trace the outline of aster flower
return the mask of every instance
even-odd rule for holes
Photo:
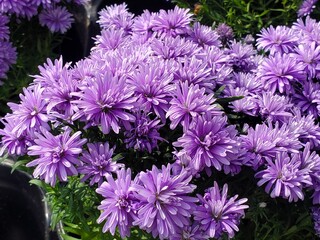
[[[292,118],[292,114],[290,111],[293,106],[293,105],[286,96],[282,96],[268,92],[263,92],[261,96],[258,96],[257,100],[258,99],[257,103],[259,107],[259,112],[262,117],[262,118],[272,120],[270,121],[277,122],[275,121],[283,122],[287,122],[287,121],[291,116]]]
[[[299,140],[303,143],[308,143],[309,141],[311,149],[319,149],[320,145],[320,128],[319,124],[316,123],[315,120],[314,116],[309,114],[305,116],[302,116],[300,110],[295,110],[294,112],[294,116],[293,118],[289,120],[288,125],[289,131],[295,134],[297,134]]]
[[[2,156],[4,152],[7,152],[11,155],[21,156],[27,153],[27,147],[31,145],[33,142],[31,138],[32,134],[30,132],[24,131],[20,132],[15,129],[16,125],[19,123],[17,119],[13,118],[11,120],[9,115],[6,115],[4,119],[1,121],[4,126],[1,130],[0,128],[1,143],[0,156]]]
[[[303,85],[301,91],[299,88],[293,96],[293,103],[294,103],[300,108],[302,112],[313,115],[316,119],[320,114],[320,84],[318,83],[314,83],[311,81],[305,81]]]
[[[239,72],[249,72],[254,69],[256,68],[255,63],[253,60],[253,56],[257,53],[256,52],[251,44],[246,44],[239,42],[234,41],[230,43],[230,46],[228,51],[227,49],[227,54],[231,56],[230,60],[233,67],[234,71]]]
[[[221,42],[220,42],[218,33],[210,27],[202,25],[198,22],[195,22],[191,30],[189,32],[189,38],[193,40],[193,41],[201,46],[214,46],[219,47],[221,46]]]
[[[15,63],[17,58],[16,48],[12,46],[11,42],[5,41],[0,40],[0,78],[6,78],[6,74],[9,69],[11,65]]]
[[[221,192],[218,185],[215,181],[214,186],[208,189],[204,195],[204,196],[197,194],[199,200],[199,204],[194,212],[194,220],[200,225],[200,229],[211,238],[220,238],[225,232],[229,238],[233,238],[235,234],[235,231],[239,231],[238,226],[241,218],[245,216],[244,210],[250,206],[243,204],[248,201],[246,198],[238,199],[238,194],[228,199],[228,185],[225,183]]]
[[[255,125],[255,128],[249,127],[246,135],[240,135],[241,146],[246,150],[246,152],[243,157],[246,165],[253,167],[253,169],[256,169],[264,163],[267,158],[274,158],[279,152],[286,151],[297,153],[301,147],[301,143],[298,139],[298,135],[294,132],[292,132],[288,125],[284,124],[280,127],[277,121],[274,128],[270,122],[267,124],[259,124]]]
[[[226,24],[224,23],[220,23],[215,30],[216,30],[217,34],[218,34],[220,39],[223,43],[227,43],[230,40],[234,38],[234,34],[232,28]]]
[[[111,129],[118,134],[120,129],[121,121],[134,121],[135,117],[130,113],[126,111],[134,108],[136,99],[133,95],[133,90],[126,85],[124,78],[112,77],[110,73],[106,72],[105,75],[99,75],[94,79],[89,79],[87,85],[82,86],[83,92],[72,93],[73,95],[79,97],[79,100],[74,100],[73,103],[77,104],[80,110],[79,112],[74,114],[73,119],[84,117],[88,123],[88,126],[100,126],[103,133],[108,134]]]
[[[130,235],[130,230],[136,217],[136,212],[137,198],[136,200],[134,190],[132,186],[133,184],[131,177],[131,170],[129,169],[125,170],[124,168],[117,172],[117,179],[113,178],[112,175],[108,175],[105,182],[103,182],[101,186],[96,189],[96,192],[104,198],[98,208],[101,212],[101,213],[97,221],[99,223],[106,221],[103,227],[102,231],[105,232],[109,231],[114,236],[117,226],[121,236],[123,238]]]
[[[162,125],[159,124],[160,120],[156,118],[152,120],[149,118],[147,114],[141,113],[139,112],[135,115],[136,119],[132,126],[126,126],[126,131],[124,131],[124,142],[127,148],[134,148],[135,150],[152,152],[152,150],[158,146],[158,141],[163,141],[164,139],[160,137],[159,130]]]
[[[154,25],[154,19],[156,15],[155,13],[150,13],[150,11],[145,9],[141,15],[134,18],[132,28],[132,38],[140,42],[142,38],[145,41],[142,41],[143,43],[152,36],[153,36],[153,31],[152,29]]]
[[[9,40],[9,27],[7,25],[9,22],[9,18],[5,15],[0,15],[0,40]]]
[[[317,0],[304,0],[301,4],[298,10],[298,17],[300,17],[308,15],[312,12],[315,7],[315,4],[319,1]]]
[[[175,67],[178,69],[174,72],[174,78],[175,82],[182,81],[182,82],[186,81],[189,85],[194,84],[194,85],[198,84],[200,88],[206,88],[206,92],[212,92],[214,85],[213,81],[212,83],[211,68],[201,59],[196,58],[198,57],[193,56],[191,57],[180,58],[177,62],[179,64]]]
[[[246,73],[241,72],[237,73],[234,73],[233,75],[233,79],[235,83],[235,86],[239,88],[243,88],[249,92],[255,94],[261,93],[263,89],[263,85],[261,80],[257,76],[256,74],[250,73]]]
[[[169,36],[161,39],[155,39],[151,42],[150,46],[156,56],[160,56],[164,59],[177,59],[181,57],[190,57],[200,52],[201,48],[196,44],[191,41],[186,39],[179,36],[175,37],[176,38],[172,37]]]
[[[24,88],[23,90],[23,94],[20,94],[19,96],[21,100],[19,104],[9,102],[8,105],[13,112],[8,119],[16,119],[16,125],[13,131],[18,133],[18,135],[24,131],[24,130],[31,131],[31,129],[38,129],[41,127],[49,128],[47,123],[50,117],[47,115],[46,108],[47,104],[43,98],[43,93],[44,89],[39,84],[32,89],[28,89]]]
[[[176,37],[177,35],[181,35],[187,33],[192,16],[189,9],[184,9],[177,6],[174,6],[176,7],[172,10],[164,11],[166,10],[160,10],[159,14],[156,15],[153,22],[153,26],[152,30],[156,32],[160,35]]]
[[[271,55],[275,55],[275,53],[284,54],[282,53],[287,53],[291,52],[296,45],[297,40],[298,40],[296,36],[293,31],[289,27],[283,26],[277,26],[275,29],[272,25],[266,29],[264,28],[262,29],[260,34],[256,35],[258,36],[257,41],[257,49],[260,50],[262,49],[266,51],[269,51]]]
[[[202,115],[206,113],[210,113],[214,115],[222,115],[214,103],[215,99],[213,94],[205,94],[205,89],[203,88],[200,89],[198,85],[193,85],[192,83],[189,87],[187,82],[177,84],[176,95],[170,102],[170,107],[166,115],[167,118],[170,118],[171,123],[170,125],[170,129],[175,129],[180,122],[186,131],[189,127],[189,125],[194,117]]]
[[[185,152],[192,158],[192,162],[195,170],[200,171],[207,167],[214,166],[217,170],[221,170],[223,165],[229,165],[230,163],[226,157],[228,152],[232,152],[235,145],[235,141],[230,138],[230,131],[232,131],[232,126],[226,127],[227,121],[226,117],[205,115],[206,116],[195,118],[194,122],[190,126],[190,127],[177,141],[173,143],[173,146],[178,147],[182,147]]]
[[[315,41],[310,43],[311,44],[300,44],[294,49],[294,53],[292,53],[292,56],[297,59],[298,63],[300,61],[304,68],[304,70],[307,74],[307,77],[310,79],[316,77],[317,74],[319,69],[318,70],[317,66],[320,62],[320,46],[316,45]]]
[[[49,131],[44,128],[40,128],[40,132],[35,134],[34,145],[28,148],[28,156],[35,156],[39,157],[25,165],[28,167],[36,167],[33,173],[33,177],[43,179],[47,183],[53,186],[56,184],[57,178],[62,181],[67,181],[67,176],[75,175],[78,173],[75,166],[79,164],[78,156],[82,151],[82,146],[86,143],[86,139],[80,139],[81,132],[79,131],[70,136],[72,130],[68,129],[61,134],[56,136],[52,135]]]
[[[128,12],[127,5],[124,3],[118,5],[116,4],[109,6],[103,9],[99,12],[99,18],[97,22],[101,27],[103,29],[107,29],[111,28],[116,29],[122,29],[127,33],[131,32],[132,25],[133,23],[133,19],[134,15],[132,13]]]
[[[299,199],[303,200],[304,198],[303,187],[306,185],[312,185],[312,183],[309,175],[307,169],[301,169],[301,161],[296,158],[291,158],[287,153],[283,152],[277,154],[275,160],[268,158],[266,160],[267,168],[255,174],[255,177],[260,179],[256,185],[261,186],[267,183],[265,190],[273,198],[277,197],[281,197],[286,199],[290,202],[294,201],[295,202],[299,200]]]
[[[315,206],[311,208],[311,214],[313,219],[314,225],[314,229],[317,236],[320,237],[320,210],[319,206]]]
[[[197,186],[190,184],[192,177],[187,174],[187,171],[182,170],[179,175],[171,175],[171,167],[169,163],[168,166],[162,166],[162,170],[154,166],[151,168],[153,169],[146,172],[140,172],[138,176],[137,183],[132,186],[137,195],[136,196],[140,203],[140,207],[138,211],[138,217],[134,224],[145,230],[149,233],[151,232],[154,238],[158,236],[161,239],[166,239],[174,234],[180,229],[189,225],[189,219],[194,208],[194,202],[196,202],[196,198],[188,196]]]
[[[200,225],[194,224],[191,226],[187,226],[182,229],[178,229],[178,231],[173,235],[168,238],[171,240],[206,240],[210,237],[209,236],[205,234],[201,229],[200,231]]]
[[[115,148],[110,148],[108,143],[99,143],[87,143],[88,150],[83,153],[80,159],[82,164],[78,168],[78,173],[85,175],[80,181],[85,181],[90,179],[90,185],[95,185],[93,184],[97,183],[99,187],[107,176],[123,167],[123,164],[116,163],[112,158],[113,153]]]
[[[170,62],[160,60],[156,60],[149,63],[141,65],[140,64],[127,81],[128,85],[133,87],[135,94],[138,98],[138,102],[141,109],[146,112],[154,112],[165,123],[165,114],[169,108],[169,103],[172,98],[171,96],[176,88],[172,82],[173,80],[173,75],[169,67]]]
[[[55,7],[43,9],[39,15],[39,21],[42,27],[43,26],[47,26],[50,30],[52,32],[57,32],[64,33],[70,28],[72,23],[74,20],[72,16],[64,6],[55,6]]]
[[[105,51],[114,50],[126,44],[127,37],[125,36],[125,32],[121,29],[106,29],[101,31],[101,35],[97,36],[96,38],[95,47],[92,48],[93,52],[96,48],[97,49]]]
[[[265,88],[269,90],[274,93],[277,89],[281,93],[286,92],[290,92],[292,89],[292,83],[295,81],[300,81],[305,79],[305,75],[303,73],[303,65],[295,60],[296,59],[287,54],[274,53],[276,54],[265,59],[261,64],[258,69],[258,75],[265,84]]]

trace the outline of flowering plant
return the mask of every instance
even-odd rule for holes
[[[24,164],[33,172],[34,182],[46,189],[48,202],[51,206],[53,227],[60,221],[64,224],[65,235],[87,239],[113,239],[112,234],[118,238],[147,239],[210,239],[236,238],[243,239],[298,239],[315,237],[310,215],[315,216],[315,231],[319,233],[320,173],[320,158],[317,152],[320,145],[320,128],[317,120],[320,113],[320,100],[319,69],[320,49],[317,40],[320,23],[309,17],[297,20],[292,27],[280,26],[263,29],[257,39],[257,49],[246,39],[242,41],[230,40],[224,33],[231,32],[213,29],[196,22],[189,10],[176,7],[171,10],[154,13],[147,11],[136,17],[123,4],[107,7],[101,11],[99,21],[102,31],[96,38],[90,56],[74,64],[64,63],[62,58],[47,62],[39,68],[40,74],[33,76],[34,80],[20,95],[20,103],[8,103],[11,110],[3,119],[1,154],[15,155],[18,165]]]

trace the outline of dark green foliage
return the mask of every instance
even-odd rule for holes
[[[297,19],[297,10],[302,1],[300,0],[290,0],[292,1],[284,0],[198,0],[200,1],[192,0],[171,0],[181,7],[189,8],[196,13],[196,15],[203,24],[210,25],[214,24],[225,23],[232,27],[237,38],[238,37],[243,37],[248,34],[254,35],[260,32],[261,29],[270,25],[288,25]]]

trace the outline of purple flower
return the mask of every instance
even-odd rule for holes
[[[132,38],[140,43],[141,39],[143,43],[149,39],[153,34],[153,30],[152,29],[154,25],[154,21],[156,14],[154,13],[150,13],[149,10],[144,10],[144,12],[139,16],[135,17],[133,22],[132,29]]]
[[[9,106],[13,112],[6,120],[12,119],[16,119],[16,125],[13,131],[18,133],[19,136],[24,130],[30,131],[33,129],[38,129],[42,126],[43,127],[48,128],[48,122],[50,117],[47,115],[46,108],[47,104],[43,97],[43,93],[44,89],[39,85],[37,85],[32,88],[29,87],[29,89],[23,88],[23,94],[19,95],[21,100],[19,104],[13,103],[8,103],[8,107]]]
[[[177,175],[171,175],[171,166],[162,166],[162,170],[154,166],[151,168],[153,169],[146,172],[140,172],[137,180],[137,184],[134,184],[134,191],[136,191],[140,206],[138,212],[138,218],[134,223],[134,225],[138,225],[140,229],[146,230],[149,234],[151,231],[154,238],[158,236],[161,239],[167,239],[184,227],[189,225],[191,214],[195,206],[196,198],[188,196],[197,186],[190,184],[192,177],[187,174],[187,171],[183,170]]]
[[[27,153],[27,148],[33,142],[31,138],[32,135],[31,132],[27,133],[26,131],[20,132],[15,129],[18,123],[18,119],[12,118],[14,119],[10,119],[10,115],[6,115],[4,119],[1,121],[4,126],[0,131],[0,136],[2,136],[1,141],[1,143],[0,156],[4,155],[2,154],[7,151],[10,155],[16,155],[18,156],[23,155]]]
[[[319,206],[315,206],[311,208],[311,214],[313,219],[314,225],[314,229],[317,236],[320,237],[320,210]]]
[[[124,142],[127,148],[134,148],[135,150],[152,152],[152,150],[158,146],[158,141],[163,141],[164,139],[160,137],[159,130],[162,125],[159,126],[160,120],[156,118],[151,120],[147,114],[141,113],[136,113],[136,119],[132,126],[124,126],[127,128],[124,132]]]
[[[267,164],[267,168],[255,174],[255,177],[260,179],[256,185],[261,186],[266,183],[265,191],[273,198],[281,196],[283,198],[288,199],[289,202],[296,201],[304,199],[303,189],[304,185],[312,185],[312,183],[309,175],[307,169],[301,169],[301,161],[297,158],[291,158],[287,153],[283,152],[277,154],[275,160],[268,158],[266,160]]]
[[[241,146],[247,151],[243,157],[246,165],[253,167],[253,169],[256,169],[264,163],[267,158],[274,158],[277,153],[284,151],[292,152],[297,153],[301,147],[301,143],[298,139],[298,135],[289,128],[288,125],[284,124],[280,127],[277,121],[274,127],[269,121],[268,124],[259,124],[255,125],[255,128],[250,127],[247,131],[247,135],[240,135]]]
[[[308,15],[312,12],[315,7],[315,4],[319,1],[317,0],[304,0],[301,4],[298,10],[298,17],[302,17]]]
[[[206,88],[206,92],[212,92],[212,89],[214,89],[214,83],[212,82],[211,69],[206,62],[194,56],[191,57],[179,58],[178,63],[176,69],[177,69],[174,73],[174,78],[175,82],[179,82],[179,81],[183,82],[187,81],[189,85],[194,84],[194,85],[198,84],[200,88]]]
[[[177,59],[183,57],[190,57],[195,55],[201,51],[201,49],[198,45],[191,41],[179,36],[175,37],[171,37],[169,36],[159,39],[153,39],[153,40],[150,45],[155,55],[158,56],[162,57],[164,59]]]
[[[164,11],[166,10],[160,10],[159,14],[156,15],[153,22],[153,26],[152,30],[156,32],[161,35],[168,36],[176,37],[177,35],[181,35],[186,34],[190,24],[192,15],[189,9],[184,9],[177,6],[174,6],[176,7],[172,10]]]
[[[0,41],[5,40],[9,40],[9,27],[7,25],[9,22],[9,18],[5,15],[0,15]]]
[[[10,67],[10,66],[16,62],[17,56],[16,48],[12,46],[11,42],[5,41],[0,40],[0,78],[6,78],[6,74]]]
[[[269,90],[274,93],[277,89],[281,93],[285,92],[289,93],[292,89],[292,83],[296,81],[304,80],[305,76],[302,71],[304,69],[302,64],[296,61],[296,59],[287,54],[274,53],[276,54],[265,59],[261,64],[258,69],[258,75],[265,84],[265,88]]]
[[[101,213],[97,221],[99,223],[106,221],[103,227],[102,232],[110,231],[113,236],[115,233],[116,227],[118,227],[121,237],[124,238],[127,236],[130,236],[130,229],[133,225],[133,221],[137,218],[136,213],[137,200],[135,196],[133,185],[131,178],[131,169],[124,169],[117,171],[117,179],[113,178],[111,174],[106,177],[107,181],[103,182],[101,186],[96,189],[96,192],[104,198],[98,208],[101,212]]]
[[[255,56],[256,52],[251,44],[245,44],[240,42],[236,42],[234,39],[234,41],[230,43],[230,49],[228,50],[226,54],[230,55],[230,62],[233,66],[233,69],[237,72],[249,72],[257,67],[256,66],[254,59],[254,54]]]
[[[262,49],[266,51],[270,51],[270,55],[275,55],[277,53],[284,54],[282,53],[287,53],[291,52],[296,45],[297,40],[298,40],[294,32],[289,27],[283,26],[277,26],[275,29],[272,25],[266,29],[264,27],[261,31],[261,34],[258,34],[257,43],[257,48],[258,50]]]
[[[238,198],[238,194],[228,199],[227,197],[228,191],[228,185],[225,183],[221,192],[218,185],[216,181],[214,183],[214,187],[209,188],[203,196],[197,194],[199,201],[199,205],[193,213],[194,215],[194,220],[200,225],[200,229],[211,238],[220,238],[225,232],[229,238],[233,238],[235,234],[235,231],[239,231],[238,226],[242,217],[244,217],[244,209],[246,209],[250,206],[244,204],[248,199],[244,198],[236,200]]]
[[[313,115],[316,119],[320,114],[320,85],[319,83],[315,83],[311,81],[305,81],[302,86],[302,89],[297,89],[295,94],[293,96],[293,101],[300,110],[305,113]]]
[[[146,112],[154,112],[165,123],[165,114],[169,108],[169,103],[172,98],[171,96],[175,89],[173,82],[173,75],[168,67],[169,63],[161,60],[156,60],[158,61],[151,62],[147,64],[141,65],[134,71],[131,77],[127,80],[127,84],[133,87],[135,94],[138,98],[139,108]]]
[[[221,42],[220,42],[218,33],[210,27],[202,25],[198,22],[195,22],[191,30],[189,32],[190,37],[189,38],[193,40],[193,41],[201,46],[214,46],[219,47],[221,46]]]
[[[102,29],[107,29],[111,28],[116,29],[123,29],[126,33],[131,32],[132,25],[133,23],[133,19],[134,15],[133,14],[128,12],[127,5],[124,3],[117,5],[115,4],[107,7],[100,11],[99,14],[100,16],[98,22]]]
[[[287,120],[291,117],[292,117],[291,109],[293,106],[293,104],[289,102],[289,100],[286,96],[282,96],[268,92],[264,92],[263,91],[262,96],[258,96],[258,101],[257,101],[259,108],[259,112],[262,117],[262,118],[270,120],[274,122],[278,121],[281,122],[287,122]]]
[[[83,92],[73,94],[81,99],[73,101],[82,111],[75,114],[73,119],[77,119],[84,116],[89,126],[101,126],[101,129],[104,134],[108,134],[111,128],[117,135],[120,129],[121,121],[134,121],[135,117],[130,113],[125,110],[133,110],[136,100],[133,96],[133,89],[127,86],[124,78],[114,77],[108,72],[103,75],[98,75],[93,79],[89,79],[86,85],[82,86]]]
[[[121,29],[105,29],[101,31],[101,35],[97,36],[96,38],[95,47],[92,48],[92,50],[99,49],[99,50],[103,50],[103,52],[120,48],[126,44],[128,39],[125,35],[125,32]]]
[[[236,73],[233,75],[235,83],[235,86],[239,88],[243,88],[250,92],[254,94],[261,93],[263,89],[263,85],[261,80],[257,76],[256,74],[251,73],[247,73],[239,72],[241,73]]]
[[[315,41],[310,43],[300,44],[295,48],[295,52],[291,55],[298,60],[296,61],[301,62],[304,68],[304,70],[307,74],[308,79],[314,78],[319,73],[317,65],[320,63],[320,46],[317,46]]]
[[[209,167],[214,166],[217,170],[221,170],[223,165],[229,165],[230,163],[226,157],[228,152],[232,152],[235,145],[236,144],[234,140],[230,138],[230,131],[232,131],[232,126],[226,127],[227,121],[226,117],[205,115],[207,116],[199,117],[195,118],[194,122],[191,124],[189,129],[175,142],[172,144],[176,147],[182,147],[184,152],[186,152],[192,159],[193,165],[196,170],[199,171],[203,170],[205,167]]]
[[[205,234],[201,229],[200,231],[200,225],[197,225],[196,223],[191,226],[187,226],[181,229],[177,229],[179,230],[173,235],[168,238],[171,240],[205,240],[209,239],[209,236]]]
[[[42,27],[43,26],[47,26],[50,30],[52,32],[57,32],[64,33],[70,28],[72,23],[74,20],[72,16],[64,6],[55,6],[55,7],[43,9],[39,15],[39,21]]]
[[[94,185],[96,182],[100,187],[104,179],[104,178],[123,167],[123,164],[116,163],[112,158],[114,148],[110,148],[108,142],[104,143],[87,143],[88,151],[83,152],[81,159],[82,164],[78,167],[78,171],[80,174],[84,174],[84,177],[80,180],[85,181],[90,179],[90,185]]]
[[[195,85],[191,84],[190,87],[187,82],[181,83],[177,85],[175,96],[170,102],[171,105],[166,115],[167,118],[170,118],[171,123],[170,125],[170,129],[175,129],[180,122],[186,131],[189,127],[189,125],[194,117],[202,115],[206,113],[210,113],[214,115],[222,115],[215,104],[213,104],[215,101],[213,94],[205,94],[205,88],[199,88],[199,85]]]
[[[225,43],[234,38],[234,34],[232,28],[226,24],[224,23],[220,23],[215,30],[216,30],[216,31],[219,36],[220,40],[224,43]]]
[[[44,179],[44,181],[52,186],[56,185],[57,178],[62,181],[67,181],[67,176],[74,175],[78,173],[75,165],[79,164],[78,156],[82,151],[82,146],[86,143],[86,139],[80,139],[81,132],[79,131],[70,136],[72,130],[68,129],[61,134],[56,136],[52,135],[49,131],[44,128],[40,128],[40,133],[35,133],[36,138],[34,140],[35,145],[28,148],[28,156],[37,156],[39,157],[25,165],[28,167],[36,167],[32,175],[36,178]]]

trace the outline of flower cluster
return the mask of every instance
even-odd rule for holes
[[[102,200],[97,208],[102,212],[96,222],[104,224],[102,231],[115,234],[117,228],[122,238],[130,235],[130,227],[137,227],[161,239],[198,239],[219,238],[223,235],[233,238],[245,213],[247,198],[238,198],[238,194],[229,193],[227,183],[220,189],[217,182],[212,180],[216,174],[229,174],[231,178],[246,168],[255,172],[256,183],[258,187],[266,185],[265,190],[272,198],[283,198],[290,202],[302,200],[310,193],[314,206],[320,205],[320,157],[316,152],[320,146],[320,128],[316,120],[320,114],[320,89],[317,82],[320,75],[320,50],[316,32],[320,30],[320,24],[309,17],[297,20],[292,27],[278,26],[262,30],[257,39],[257,51],[251,42],[229,40],[230,32],[222,31],[223,25],[216,30],[196,23],[190,11],[176,7],[171,10],[152,14],[147,10],[137,17],[127,11],[126,4],[109,6],[100,12],[99,23],[102,29],[89,56],[73,65],[63,62],[62,58],[48,62],[39,68],[40,72],[20,96],[20,103],[8,103],[12,111],[2,119],[4,127],[0,132],[2,139],[1,152],[19,156],[27,155],[33,158],[26,166],[34,168],[33,176],[41,179],[52,186],[68,181],[68,177],[77,176],[95,190]],[[200,186],[203,179],[211,179],[210,185]]]
[[[14,14],[18,18],[26,18],[30,20],[32,17],[38,15],[40,25],[48,27],[51,32],[56,32],[65,33],[71,26],[74,20],[72,15],[67,8],[66,4],[60,0],[2,0],[0,3],[0,79],[6,78],[6,75],[11,65],[15,63],[17,56],[16,49],[10,41],[9,25],[10,19]],[[66,2],[81,5],[86,4],[89,0],[69,0]]]

